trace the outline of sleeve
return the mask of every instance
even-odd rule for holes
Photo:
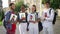
[[[51,21],[53,21],[54,15],[54,10],[52,8],[50,16],[46,18],[46,20]]]
[[[6,11],[4,14],[4,16],[6,16],[8,12]]]
[[[7,21],[11,18],[10,17],[11,14],[9,10],[5,15],[5,21]]]
[[[36,14],[36,20],[40,21],[40,13],[38,12],[36,12],[37,16]]]

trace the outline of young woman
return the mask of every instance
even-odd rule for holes
[[[27,34],[27,29],[26,31],[27,27],[27,14],[25,10],[25,6],[23,4],[21,7],[21,12],[18,13],[18,17],[19,25],[19,30],[20,34]],[[23,14],[23,15],[22,16],[22,14]]]
[[[38,13],[36,11],[36,6],[34,5],[32,5],[32,11],[29,15],[28,13],[28,17],[29,27],[29,34],[39,34],[38,25]]]

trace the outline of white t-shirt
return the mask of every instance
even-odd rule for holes
[[[51,26],[52,24],[52,23],[54,16],[54,10],[51,8],[48,9],[44,9],[42,15],[41,19],[43,20],[45,18],[43,17],[46,17],[44,21],[43,21],[42,22],[43,26],[48,27],[46,26]],[[51,14],[49,14],[50,9],[51,9]],[[47,15],[45,15],[45,14],[46,14]]]

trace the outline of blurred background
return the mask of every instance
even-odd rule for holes
[[[58,34],[56,33],[60,34],[60,28],[59,30],[60,24],[60,0],[0,0],[0,34],[5,34],[1,32],[6,32],[3,30],[5,30],[3,26],[3,25],[2,21],[4,17],[4,13],[8,10],[9,10],[9,4],[11,3],[15,3],[16,7],[15,11],[16,13],[20,11],[20,8],[22,4],[24,4],[26,8],[26,10],[29,14],[31,6],[34,4],[35,4],[37,8],[37,12],[40,12],[40,16],[42,13],[43,8],[44,10],[44,2],[49,1],[50,1],[52,9],[53,7],[54,9],[57,13],[58,14],[56,24],[54,27],[55,31],[55,34]],[[18,24],[17,26],[17,32],[18,30]]]

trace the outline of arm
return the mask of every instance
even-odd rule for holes
[[[19,12],[17,15],[17,22],[21,23],[19,22],[21,22],[19,15]]]
[[[53,21],[54,15],[54,10],[52,8],[51,13],[49,17],[46,17],[46,20],[51,21]]]
[[[44,16],[44,12],[42,12],[42,15],[40,17],[41,21],[44,21],[45,20]]]
[[[40,21],[40,12],[38,13],[37,11],[36,14],[36,19],[37,17],[36,22],[39,22]]]
[[[29,13],[27,16],[27,20],[29,23]]]
[[[11,14],[9,10],[5,15],[5,21],[11,22],[9,20],[10,18],[10,16]]]

